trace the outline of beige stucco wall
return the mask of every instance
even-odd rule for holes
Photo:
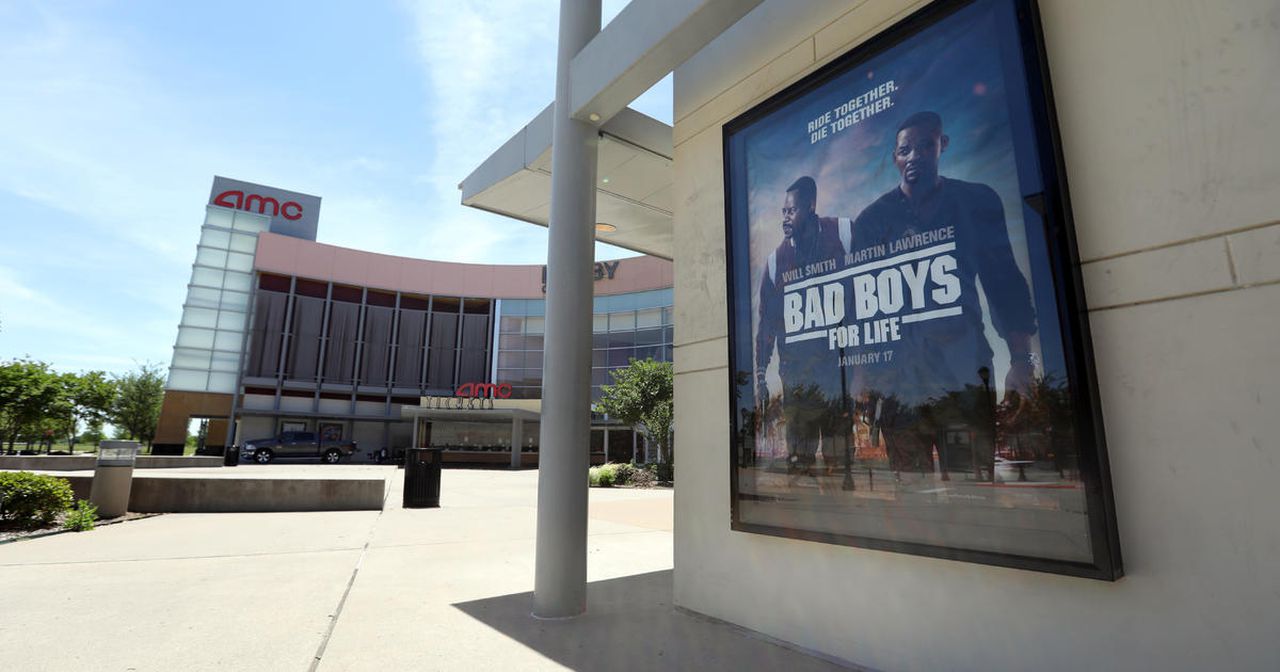
[[[1280,5],[1273,0],[1189,1],[1040,0],[1083,266],[1127,577],[1110,583],[734,532],[729,529],[729,457],[721,125],[921,5],[899,1],[769,0],[676,73],[675,171],[676,393],[680,483],[675,500],[675,603],[844,660],[879,669],[1280,669],[1280,406],[1280,160],[1271,146],[1280,135]]]

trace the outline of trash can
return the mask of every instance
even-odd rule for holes
[[[123,515],[127,512],[131,489],[132,475],[139,443],[131,441],[102,441],[99,445],[95,472],[91,487],[90,502],[95,505],[101,518],[115,518]]]
[[[224,466],[238,466],[240,454],[240,447],[232,445],[234,446],[228,446],[223,449]]]
[[[438,508],[440,499],[440,486],[442,463],[442,448],[411,448],[406,451],[403,498],[403,508]]]

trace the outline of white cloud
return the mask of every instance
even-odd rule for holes
[[[430,94],[424,112],[435,146],[427,171],[414,179],[431,189],[438,204],[459,204],[458,183],[553,100],[559,14],[557,5],[543,0],[514,0],[508,3],[477,0],[443,3],[424,0],[403,5],[413,20],[418,54]],[[541,263],[546,259],[546,229],[483,212],[460,207],[447,207],[431,232],[423,225],[424,240],[417,249],[426,257],[440,257],[440,250],[449,250],[449,257],[461,261],[484,261],[492,263]],[[603,20],[606,24],[625,4],[625,0],[605,2]],[[631,256],[632,252],[600,244],[598,253],[608,257]],[[659,113],[663,106],[662,86],[655,95],[643,103]]]

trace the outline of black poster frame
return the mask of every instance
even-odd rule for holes
[[[1035,0],[936,0],[725,124],[722,128],[724,175],[730,436],[729,454],[731,530],[1109,581],[1119,580],[1124,574],[1088,318],[1066,176],[1039,10]],[[740,519],[738,472],[742,438],[737,395],[742,383],[738,371],[751,371],[751,366],[738,361],[739,339],[735,275],[744,260],[735,260],[736,236],[748,237],[750,232],[735,233],[735,209],[745,205],[745,196],[734,194],[735,175],[745,170],[745,159],[735,165],[731,142],[735,135],[770,113],[798,100],[834,78],[889,49],[909,41],[916,34],[975,2],[1010,2],[1016,14],[1018,45],[1023,63],[1034,137],[1044,189],[1041,208],[1071,401],[1073,405],[1080,478],[1084,489],[1093,562],[1080,562],[747,523]]]

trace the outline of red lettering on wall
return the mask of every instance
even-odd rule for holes
[[[296,201],[287,201],[282,204],[274,198],[255,194],[246,194],[239,190],[228,190],[217,195],[212,202],[214,205],[274,216],[281,216],[291,221],[295,221],[301,218],[303,214],[303,206]]]
[[[242,191],[236,190],[230,190],[223,192],[216,197],[213,202],[214,205],[236,209],[240,209],[244,195]]]
[[[267,214],[266,210],[269,203],[271,209],[270,213],[272,217],[279,215],[279,203],[276,199],[269,197],[265,197],[255,194],[250,194],[245,198],[243,209],[247,211],[252,211],[256,203],[258,214]]]
[[[281,213],[284,218],[292,221],[301,218],[302,214],[302,206],[296,202],[292,201],[287,201],[281,207]],[[290,211],[291,207],[293,210],[292,214]]]
[[[488,383],[469,382],[461,385],[455,391],[455,397],[472,398],[510,398],[512,390],[511,385],[507,383],[494,384]]]

